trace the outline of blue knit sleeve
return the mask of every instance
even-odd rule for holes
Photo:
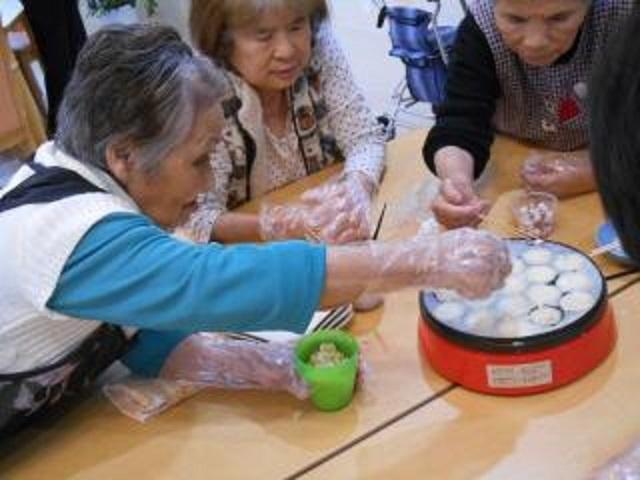
[[[172,237],[140,215],[126,214],[112,214],[95,225],[80,242],[67,262],[48,305],[50,309],[68,315],[153,331],[153,338],[171,338],[170,345],[189,333],[201,331],[240,331],[285,330],[301,333],[305,330],[318,303],[324,287],[326,251],[324,247],[296,241],[271,244],[263,246],[249,244],[225,247],[217,244],[195,245]]]

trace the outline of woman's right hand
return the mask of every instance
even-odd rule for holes
[[[370,215],[371,203],[376,187],[375,183],[359,172],[351,172],[339,176],[303,194],[299,202],[282,205],[263,204],[259,217],[259,233],[262,240],[269,241],[301,238],[327,244],[342,244],[367,240],[371,234]]]
[[[489,232],[467,228],[461,228],[444,232],[436,236],[429,236],[424,239],[421,280],[427,287],[452,289],[469,298],[476,298],[483,297],[502,286],[504,281],[511,271],[511,263],[509,251],[504,241]]]
[[[433,204],[433,211],[440,224],[448,228],[457,228],[467,226],[477,226],[488,211],[490,206],[489,202],[479,197],[474,190],[470,180],[462,179],[453,180],[446,177],[442,182],[438,196]]]
[[[328,250],[326,284],[321,305],[328,307],[351,301],[363,293],[384,293],[406,288],[443,288],[455,290],[465,297],[474,298],[484,297],[502,286],[511,269],[510,255],[505,242],[489,232],[466,228],[441,233],[427,232],[410,239],[390,243],[371,241],[364,244],[332,247]]]
[[[371,235],[370,211],[373,198],[378,185],[366,173],[354,171],[342,174],[317,187],[307,191],[301,197],[301,206],[307,210],[307,230],[315,232],[313,239],[328,244],[343,244],[367,240]]]

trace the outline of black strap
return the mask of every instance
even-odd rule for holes
[[[5,195],[0,200],[0,213],[25,205],[54,202],[77,194],[104,192],[104,190],[96,186],[74,171],[59,167],[47,167],[31,161],[28,166],[36,172]]]

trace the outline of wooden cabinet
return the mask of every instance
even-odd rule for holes
[[[25,153],[29,153],[35,150],[39,144],[46,140],[42,117],[21,73],[17,61],[8,46],[6,31],[0,27],[0,151],[11,149],[17,149]]]

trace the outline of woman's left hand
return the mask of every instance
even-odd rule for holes
[[[557,152],[540,154],[535,154],[526,159],[521,171],[521,176],[526,188],[533,191],[542,191],[552,193],[559,197],[565,197],[593,191],[596,187],[590,160],[587,151],[564,153]]]
[[[301,202],[307,209],[307,229],[314,233],[314,239],[329,244],[342,244],[369,239],[371,234],[371,220],[370,215],[372,199],[375,193],[377,186],[373,180],[363,173],[351,172],[333,179],[322,185],[306,192],[301,198]]]

